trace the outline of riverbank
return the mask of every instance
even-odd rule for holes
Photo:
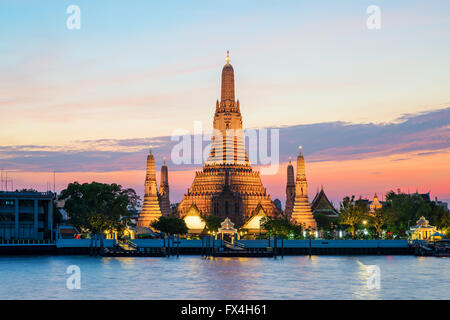
[[[169,239],[133,239],[126,248],[114,240],[94,241],[87,239],[60,239],[53,242],[40,243],[28,242],[0,243],[0,255],[64,255],[71,254],[115,256],[147,256],[160,257],[174,255],[184,255],[257,257],[289,255],[414,255],[414,248],[405,240],[288,240],[278,239],[256,240],[241,240],[232,245],[221,240],[214,240],[210,237],[201,240]]]

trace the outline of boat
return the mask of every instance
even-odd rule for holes
[[[443,239],[445,240],[436,241],[434,244],[433,256],[440,257],[450,257],[450,240],[448,239]]]

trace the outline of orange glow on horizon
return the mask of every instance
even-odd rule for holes
[[[389,190],[396,191],[398,187],[403,192],[413,192],[417,191],[421,193],[431,192],[433,199],[436,195],[439,199],[450,199],[450,149],[449,152],[425,155],[407,154],[356,160],[313,162],[308,162],[308,157],[305,158],[310,202],[322,184],[326,194],[335,204],[343,197],[347,195],[372,199],[374,192],[378,194],[381,200]],[[75,181],[82,183],[95,181],[106,183],[117,183],[125,187],[134,188],[142,198],[145,176],[145,170],[131,170],[127,171],[99,172],[68,172],[56,173],[56,190],[59,191],[66,187],[68,183]],[[9,171],[8,177],[12,179],[14,189],[31,188],[43,191],[49,186],[49,190],[53,190],[53,172],[35,172]],[[195,175],[195,170],[175,171],[169,166],[169,174],[170,196],[171,203],[179,202],[191,184]],[[281,164],[276,175],[261,175],[262,182],[273,199],[279,198],[284,204],[286,181],[286,163]],[[158,185],[160,178],[159,166],[156,170]],[[255,170],[260,169],[254,165]]]

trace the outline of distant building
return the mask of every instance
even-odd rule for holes
[[[264,233],[266,232],[263,228],[263,223],[268,216],[267,215],[263,207],[259,204],[255,209],[253,212],[253,214],[243,226],[242,229],[244,229],[250,234]]]
[[[424,200],[427,202],[431,202],[430,192],[422,194],[419,194],[423,199]],[[417,194],[417,191],[416,192]]]
[[[6,192],[0,191],[0,239],[8,240],[19,239],[41,240],[46,239],[53,239],[53,205],[54,193],[50,192],[19,191],[13,192]]]
[[[429,221],[424,217],[423,216],[416,222],[416,226],[411,227],[407,232],[407,233],[413,241],[414,240],[429,240],[436,236],[436,233],[438,233],[438,230],[433,226],[429,225]]]
[[[273,201],[276,207],[281,211],[282,209],[282,204],[281,202],[278,198]]]
[[[186,214],[183,219],[185,222],[188,229],[188,233],[191,234],[199,234],[203,232],[205,228],[206,224],[202,217],[200,212],[196,205],[192,204],[190,208]]]
[[[369,213],[375,213],[375,211],[382,208],[383,207],[383,203],[379,201],[377,194],[375,192],[372,202],[370,202],[369,207]]]
[[[339,214],[337,210],[335,208],[332,203],[327,197],[322,187],[320,191],[317,192],[311,204],[311,210],[314,216],[315,215],[320,214],[328,216],[332,218],[337,218]]]
[[[438,197],[435,197],[435,201],[432,201],[438,206],[440,206],[444,208],[447,212],[449,211],[448,204],[447,202],[440,201],[436,198]]]

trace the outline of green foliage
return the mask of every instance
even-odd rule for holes
[[[417,220],[422,216],[429,220],[430,224],[442,230],[450,227],[450,219],[448,211],[432,202],[426,200],[419,194],[397,194],[391,191],[386,196],[386,206],[383,207],[383,213],[386,218],[386,226],[387,230],[402,237],[406,236],[405,232],[411,227],[415,225]]]
[[[67,188],[61,192],[59,199],[65,201],[64,209],[69,215],[71,223],[78,228],[88,231],[94,234],[100,234],[107,230],[111,231],[115,230],[120,231],[126,228],[130,221],[128,217],[136,212],[139,204],[139,198],[133,189],[122,189],[121,185],[113,184],[106,184],[94,182],[81,184],[75,182],[69,184]]]
[[[31,188],[24,188],[20,190],[18,191],[20,192],[39,192],[35,189]]]
[[[350,230],[352,234],[352,238],[355,238],[355,229],[356,225],[360,223],[363,219],[367,217],[368,211],[368,207],[366,203],[360,199],[355,201],[355,197],[353,194],[352,197],[345,197],[340,205],[340,213],[338,221],[342,224],[349,226],[348,230]]]
[[[222,219],[218,216],[214,215],[204,215],[201,217],[205,222],[206,226],[204,227],[208,230],[207,231],[213,232],[217,232],[218,230],[221,226]]]
[[[151,225],[153,228],[167,234],[172,235],[178,234],[180,235],[188,233],[188,229],[184,220],[176,217],[170,216],[162,216],[157,220],[152,222]]]
[[[289,221],[289,219],[285,217],[281,218],[275,218],[267,217],[260,221],[262,222],[262,227],[270,233],[277,236],[283,236],[287,238],[292,233],[295,239],[302,237],[302,229],[301,225],[295,224]]]
[[[324,214],[314,214],[314,218],[317,224],[318,229],[325,231],[329,231],[336,226],[336,219]]]
[[[381,207],[380,209],[376,209],[374,213],[369,215],[369,224],[375,231],[377,238],[381,238],[382,232],[386,222],[386,215]]]

